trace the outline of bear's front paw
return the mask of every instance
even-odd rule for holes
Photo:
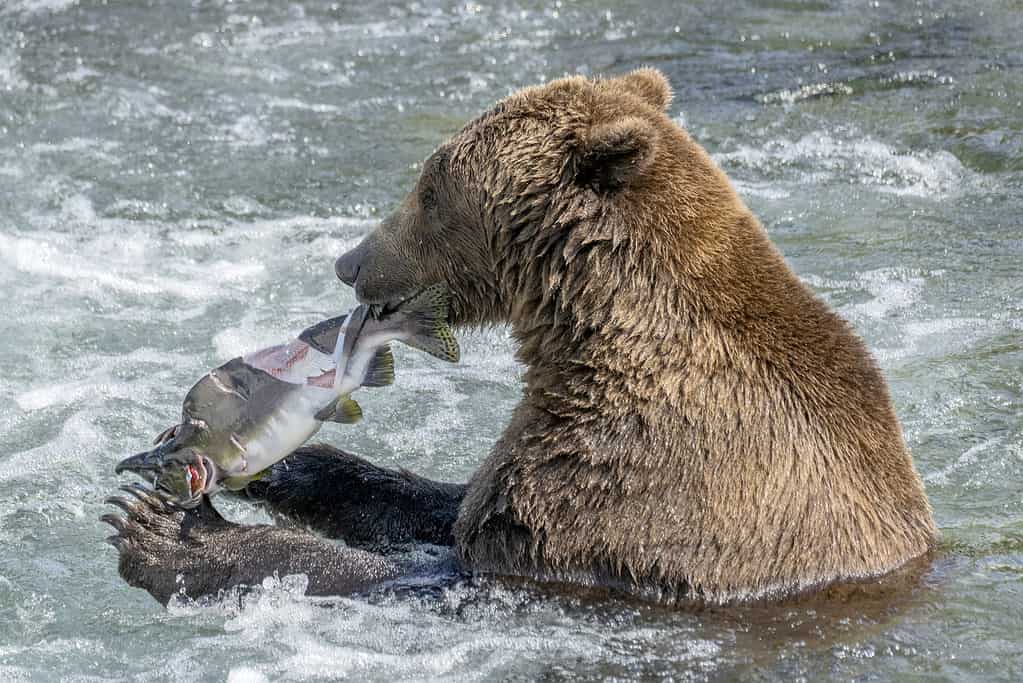
[[[106,540],[117,549],[119,554],[119,574],[130,585],[144,589],[165,605],[175,593],[183,593],[197,598],[189,588],[209,581],[216,572],[216,553],[206,545],[211,533],[232,525],[223,520],[205,498],[198,508],[185,510],[177,506],[159,492],[139,484],[119,487],[126,495],[111,496],[105,501],[121,509],[123,514],[109,513],[102,516],[101,520],[113,526],[117,532]]]

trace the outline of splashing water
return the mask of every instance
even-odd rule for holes
[[[86,3],[73,0],[17,0],[0,6],[0,286],[6,294],[0,337],[0,539],[9,550],[0,556],[0,680],[170,678],[181,680],[578,678],[797,679],[928,677],[987,680],[1023,677],[1023,341],[1023,102],[1018,44],[1023,16],[1011,2],[929,3],[511,2],[494,9],[473,2],[351,3],[325,2]],[[175,419],[183,392],[200,373],[236,354],[274,342],[354,304],[333,276],[332,261],[401,200],[425,155],[464,123],[516,88],[568,73],[620,73],[645,63],[664,69],[677,89],[672,111],[726,170],[799,274],[862,333],[882,364],[944,537],[944,549],[917,592],[891,603],[820,610],[802,607],[723,610],[694,614],[480,580],[420,593],[315,600],[302,597],[302,577],[270,578],[253,594],[165,609],[118,579],[114,554],[103,542],[102,500],[118,483],[111,466]],[[378,462],[449,481],[466,481],[497,437],[521,391],[511,341],[499,330],[464,339],[464,361],[456,368],[397,347],[397,384],[360,396],[368,419],[356,427],[325,428],[322,437]],[[224,502],[226,515],[241,522],[268,521],[249,507]]]

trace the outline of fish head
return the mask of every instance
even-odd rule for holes
[[[183,507],[191,508],[199,504],[202,495],[215,492],[219,487],[219,468],[213,460],[205,455],[202,448],[208,441],[208,430],[201,424],[184,423],[166,431],[158,437],[158,443],[153,449],[136,454],[119,462],[115,468],[115,473],[132,472],[147,480],[155,487],[169,494],[172,500]]]
[[[130,457],[119,463],[116,469],[118,473],[126,471],[134,472],[148,481],[156,488],[168,494],[173,502],[184,508],[193,508],[199,504],[203,495],[215,493],[219,488],[219,471],[215,463],[196,449],[184,448],[164,456],[154,453],[157,449]]]

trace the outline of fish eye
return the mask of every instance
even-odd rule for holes
[[[179,440],[183,447],[198,445],[205,445],[209,442],[210,436],[210,431],[206,423],[201,420],[191,420],[181,425]]]

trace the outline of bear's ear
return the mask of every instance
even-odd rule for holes
[[[599,193],[609,193],[621,189],[645,171],[655,155],[658,135],[652,123],[638,117],[628,116],[612,122],[593,125],[581,136],[575,166],[577,182]]]
[[[661,71],[652,67],[644,67],[625,75],[615,78],[609,81],[632,94],[639,97],[652,106],[660,110],[666,110],[671,102],[673,96],[671,86],[667,79]]]

